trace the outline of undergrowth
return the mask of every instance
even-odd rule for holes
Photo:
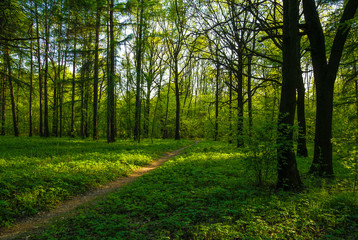
[[[4,136],[0,136],[0,227],[9,226],[17,219],[33,215],[41,211],[47,211],[69,197],[81,193],[122,176],[127,175],[137,168],[149,163],[170,150],[175,150],[190,143],[190,141],[156,140],[152,143],[148,140],[139,144],[132,141],[118,141],[112,144],[108,144],[103,140],[97,141],[73,139],[59,139],[34,137],[30,138],[24,137],[19,138]]]
[[[303,178],[307,191],[298,194],[294,193],[276,192],[273,186],[274,180],[258,187],[254,174],[247,170],[245,158],[245,153],[225,143],[206,141],[198,144],[186,150],[182,155],[170,160],[160,168],[146,175],[115,193],[110,194],[108,198],[91,207],[81,207],[75,216],[56,222],[51,225],[39,235],[29,237],[29,239],[358,239],[358,198],[352,194],[351,189],[339,176],[333,181],[319,184],[307,176]],[[308,168],[309,159],[298,158],[298,164],[301,170]]]

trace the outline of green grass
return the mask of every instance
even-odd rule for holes
[[[170,150],[175,150],[190,143],[189,141],[155,140],[152,144],[148,139],[139,144],[132,141],[118,141],[112,144],[108,144],[103,140],[96,142],[89,140],[42,138],[35,137],[31,138],[25,137],[18,138],[1,136],[0,141],[0,227],[9,226],[17,219],[33,215],[41,211],[49,210],[60,202],[74,195],[81,193],[122,176],[127,175],[140,166],[144,166]]]
[[[186,150],[182,155],[170,160],[160,168],[142,177],[135,182],[125,187],[120,191],[112,194],[92,207],[83,207],[78,210],[78,214],[65,220],[59,221],[51,225],[39,235],[30,237],[30,239],[358,239],[358,199],[353,195],[349,184],[343,184],[339,175],[335,181],[318,184],[308,177],[303,177],[307,190],[298,194],[292,193],[276,192],[273,187],[274,180],[262,186],[255,185],[255,174],[247,170],[246,154],[224,143],[207,141],[198,144]],[[299,158],[299,165],[301,170],[308,169],[310,160]],[[337,172],[344,172],[344,168]]]

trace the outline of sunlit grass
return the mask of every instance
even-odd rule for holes
[[[190,141],[156,140],[152,143],[147,139],[141,144],[131,141],[118,141],[112,144],[108,144],[103,140],[97,141],[72,139],[32,138],[23,137],[17,138],[5,136],[0,138],[0,227],[11,225],[16,219],[35,214],[40,211],[48,210],[70,196],[83,192],[130,173],[134,170],[149,163],[167,151],[174,150],[190,143]]]
[[[143,177],[120,191],[109,195],[107,199],[90,208],[85,207],[80,209],[77,215],[49,226],[47,230],[39,236],[34,236],[33,239],[187,239],[323,239],[358,239],[358,198],[352,194],[351,189],[344,186],[338,189],[337,186],[342,179],[339,174],[336,180],[325,185],[317,185],[307,177],[303,178],[306,188],[303,193],[292,193],[278,192],[273,188],[274,181],[268,182],[261,186],[257,186],[253,174],[246,167],[245,159],[246,155],[239,150],[225,143],[207,141],[198,144],[185,151],[182,155],[170,160],[159,169]],[[308,169],[310,163],[308,159],[301,160],[301,169]]]

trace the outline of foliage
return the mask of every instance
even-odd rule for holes
[[[91,207],[84,207],[79,210],[77,215],[53,224],[39,235],[30,236],[30,239],[211,239],[356,239],[358,230],[358,198],[346,192],[346,188],[338,188],[338,182],[325,187],[320,187],[305,179],[305,183],[309,191],[298,194],[273,191],[270,187],[258,187],[250,184],[247,178],[247,170],[244,163],[245,154],[225,143],[220,142],[204,141],[190,148],[182,155],[170,160],[166,164],[116,193],[110,194],[108,198]]]
[[[155,140],[152,144],[148,139],[140,145],[132,141],[122,141],[109,145],[101,140],[96,142],[85,140],[67,139],[16,138],[1,136],[0,141],[0,211],[0,226],[9,226],[18,218],[34,215],[40,211],[48,210],[69,197],[89,190],[107,182],[129,174],[138,167],[146,165],[167,151],[176,149],[189,143],[188,141]]]
[[[263,126],[252,129],[250,133],[245,136],[247,144],[245,146],[245,164],[247,169],[251,171],[256,182],[256,184],[261,185],[269,183],[273,183],[274,178],[276,171],[277,145],[275,144],[276,136],[276,124],[271,122],[266,122]]]

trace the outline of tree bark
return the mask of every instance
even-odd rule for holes
[[[166,108],[165,119],[163,129],[162,137],[163,139],[167,139],[168,137],[168,131],[167,126],[169,111],[169,103],[170,99],[169,96],[170,92],[171,76],[171,72],[170,70],[169,78],[167,94]]]
[[[49,47],[49,34],[48,17],[47,8],[48,10],[47,2],[47,0],[45,6],[46,11],[45,30],[45,63],[44,82],[44,135],[45,137],[49,137],[50,136],[49,127],[49,121],[48,102],[48,88],[47,84],[48,78],[48,61],[49,55],[48,57]]]
[[[228,142],[231,144],[233,140],[232,137],[233,136],[232,129],[232,88],[233,80],[233,76],[231,68],[229,70],[229,138]]]
[[[5,47],[6,61],[8,73],[8,80],[10,93],[12,112],[13,120],[14,134],[16,137],[19,136],[19,132],[18,128],[16,112],[16,105],[14,95],[14,91],[12,81],[11,65],[11,61],[9,52],[7,40],[5,43]]]
[[[33,41],[34,40],[30,40],[30,82],[29,101],[29,137],[32,137],[33,133],[32,109],[33,87]],[[33,26],[31,26],[30,33],[30,38],[32,39],[33,31]]]
[[[138,11],[137,22],[139,19],[139,23],[137,31],[136,53],[136,96],[135,115],[134,136],[134,140],[140,142],[141,132],[141,87],[142,71],[142,67],[143,35],[143,10],[144,12],[143,0],[141,0],[139,4],[140,10]]]
[[[244,124],[243,120],[243,103],[244,105],[243,98],[243,91],[242,93],[243,85],[243,55],[242,57],[243,52],[242,43],[240,43],[239,50],[238,69],[236,73],[236,76],[238,81],[237,90],[236,88],[237,94],[237,106],[238,110],[237,129],[237,147],[242,147],[244,146],[243,135],[243,128]]]
[[[332,145],[331,141],[332,135],[333,94],[334,92],[334,85],[343,50],[350,28],[349,20],[353,18],[358,6],[358,0],[349,0],[345,6],[343,14],[340,21],[340,24],[336,33],[330,53],[329,62],[327,60],[325,42],[325,37],[314,0],[303,0],[303,9],[307,27],[307,32],[311,47],[311,55],[316,86],[316,116],[314,150],[314,158],[309,173],[323,177],[334,177],[332,158]]]
[[[96,2],[97,4],[96,19],[96,23],[95,44],[95,53],[94,70],[94,74],[93,103],[93,136],[93,140],[97,140],[98,138],[98,92],[99,72],[99,44],[100,24],[101,17],[100,13],[101,9],[100,8],[100,1],[98,0]]]
[[[107,103],[107,141],[108,143],[115,142],[115,111],[114,90],[114,86],[115,64],[115,52],[114,25],[114,21],[113,17],[114,7],[114,0],[111,0],[110,3],[110,66],[110,70],[108,78],[107,95],[108,98]]]
[[[174,54],[174,78],[175,90],[176,108],[176,112],[175,131],[175,140],[180,140],[180,99],[179,84],[179,80],[178,61],[178,54],[176,51]]]
[[[298,74],[297,97],[297,114],[298,128],[297,149],[297,155],[300,156],[304,157],[308,157],[308,153],[306,141],[306,127],[305,106],[305,89],[303,80],[302,73],[300,66],[298,66],[301,74]]]
[[[220,66],[218,58],[218,56],[216,56],[216,67],[215,92],[215,126],[214,141],[218,141],[219,127],[219,118],[218,120],[219,114],[219,90],[220,72]],[[218,53],[216,50],[216,55],[218,55]]]
[[[76,55],[77,35],[77,31],[75,31],[74,40],[73,60],[72,81],[72,86],[71,105],[71,121],[70,132],[70,136],[73,137],[75,136],[74,124],[75,120],[75,96],[76,78]],[[76,20],[77,22],[77,18],[76,16]]]
[[[6,109],[6,87],[7,89],[6,82],[6,76],[5,71],[6,73],[6,67],[4,63],[3,79],[2,77],[1,87],[2,91],[1,92],[1,130],[0,135],[5,135],[5,127]],[[6,52],[4,47],[4,53],[3,58],[5,64],[6,61]]]
[[[296,89],[298,76],[300,73],[298,67],[300,59],[299,54],[299,31],[298,27],[299,15],[299,0],[283,0],[283,34],[282,51],[283,55],[282,76],[281,98],[279,111],[278,128],[278,136],[277,141],[278,147],[277,151],[278,167],[278,178],[277,187],[286,190],[300,190],[302,186],[293,149],[293,128],[296,103]]]
[[[43,136],[43,107],[42,84],[42,78],[41,59],[41,55],[40,51],[41,47],[40,41],[39,26],[38,12],[37,1],[35,1],[35,12],[36,22],[37,42],[37,51],[38,65],[39,91],[39,135],[42,136]]]

